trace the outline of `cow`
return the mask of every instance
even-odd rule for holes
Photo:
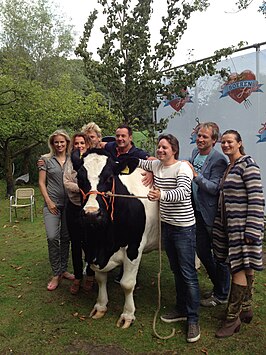
[[[98,319],[103,317],[107,311],[108,296],[107,291],[107,273],[119,265],[123,264],[123,274],[120,284],[124,292],[125,298],[123,311],[117,322],[117,327],[128,328],[135,319],[135,307],[133,293],[140,262],[143,253],[158,249],[159,235],[159,222],[158,203],[149,201],[147,197],[149,189],[142,184],[142,170],[138,167],[138,158],[132,158],[124,159],[121,163],[114,162],[107,152],[101,149],[92,149],[85,154],[77,167],[78,171],[77,177],[82,199],[82,205],[81,220],[85,229],[86,240],[91,268],[95,271],[95,275],[98,285],[98,295],[96,304],[90,314],[93,319]]]

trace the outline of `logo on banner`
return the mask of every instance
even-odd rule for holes
[[[240,104],[244,102],[245,107],[248,108],[251,104],[248,98],[253,92],[264,92],[259,88],[264,84],[259,84],[254,73],[250,70],[244,70],[241,74],[235,73],[231,73],[229,77],[227,82],[220,88],[222,89],[220,98],[224,97],[229,96],[234,100]]]
[[[258,131],[259,134],[256,136],[259,137],[259,140],[255,143],[266,142],[266,122],[261,124],[262,126]]]
[[[192,144],[196,143],[197,136],[198,130],[200,123],[198,116],[195,120],[197,123],[197,125],[193,128],[190,138],[191,142],[189,143]]]
[[[189,95],[188,91],[183,89],[180,95],[175,94],[171,94],[167,97],[168,96],[163,96],[164,107],[169,106],[170,106],[175,110],[178,112],[184,107],[186,103],[192,103],[192,96]]]

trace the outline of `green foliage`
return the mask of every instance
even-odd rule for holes
[[[104,38],[104,42],[98,50],[99,62],[93,60],[89,42],[92,30],[99,11],[95,10],[91,13],[84,27],[84,32],[75,53],[83,58],[88,78],[92,81],[98,83],[98,87],[106,88],[103,92],[107,98],[111,100],[112,110],[120,115],[124,121],[141,129],[147,129],[152,135],[157,130],[164,129],[167,122],[163,121],[153,124],[153,109],[158,106],[160,97],[166,93],[173,93],[180,94],[184,88],[194,86],[197,79],[206,74],[212,75],[216,73],[215,64],[224,56],[231,54],[235,48],[224,49],[216,52],[214,58],[206,60],[202,63],[193,63],[177,69],[172,68],[172,62],[178,48],[178,44],[187,28],[187,23],[192,13],[198,11],[204,11],[209,5],[208,1],[194,1],[190,2],[170,0],[165,4],[166,14],[162,16],[162,26],[160,30],[157,43],[152,46],[149,24],[152,17],[153,7],[153,0],[147,0],[134,2],[130,0],[121,1],[117,0],[97,0],[107,21],[101,28]]]
[[[253,1],[254,0],[237,0],[239,1],[235,4],[237,5],[239,10],[242,10],[247,8]]]
[[[59,127],[63,127],[71,133],[81,129],[82,125],[93,120],[97,121],[100,126],[105,126],[107,131],[116,122],[116,118],[108,109],[108,103],[102,94],[96,92],[93,84],[85,78],[83,71],[83,65],[81,60],[68,60],[67,57],[73,47],[72,27],[65,24],[63,20],[46,0],[7,0],[0,2],[0,17],[2,25],[0,29],[0,61],[1,65],[0,80],[0,105],[1,109],[0,128],[0,167],[7,182],[7,196],[13,192],[12,163],[16,160],[24,160],[23,155],[37,154],[35,147],[46,141],[48,136]],[[15,164],[24,166],[24,162]],[[35,165],[29,169],[34,171]]]
[[[72,33],[73,26],[65,24],[63,18],[52,8],[52,4],[44,0],[2,0],[0,4],[0,16],[3,29],[0,36],[0,42],[3,47],[8,47],[9,50],[21,51],[21,53],[27,54],[32,61],[36,63],[40,62],[43,58],[55,56],[68,56],[73,47],[74,41]]]

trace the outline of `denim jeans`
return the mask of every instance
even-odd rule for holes
[[[195,268],[195,256],[196,246],[195,225],[187,227],[181,227],[168,224],[169,223],[162,222],[162,237],[165,250],[169,260],[170,267],[174,275],[176,292],[176,309],[181,314],[187,316],[188,323],[198,323],[198,314],[200,299],[198,279],[197,272]]]
[[[196,234],[197,254],[200,260],[204,266],[213,285],[213,290],[214,294],[218,299],[222,300],[226,300],[229,292],[230,284],[230,274],[229,269],[227,264],[218,262],[214,258],[212,250],[212,228],[206,225],[200,212],[196,210],[195,214],[196,220]]]

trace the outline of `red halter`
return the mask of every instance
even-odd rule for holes
[[[106,209],[108,212],[109,207],[108,203],[106,199],[107,195],[108,197],[107,193],[103,192],[100,192],[96,190],[94,191],[90,191],[86,193],[80,188],[80,191],[82,195],[83,199],[83,203],[85,202],[88,196],[93,194],[100,195],[105,203]],[[111,219],[113,222],[114,208],[114,196],[112,196],[110,197],[111,205]],[[115,190],[115,179],[113,178],[112,190],[111,193],[114,194]]]

